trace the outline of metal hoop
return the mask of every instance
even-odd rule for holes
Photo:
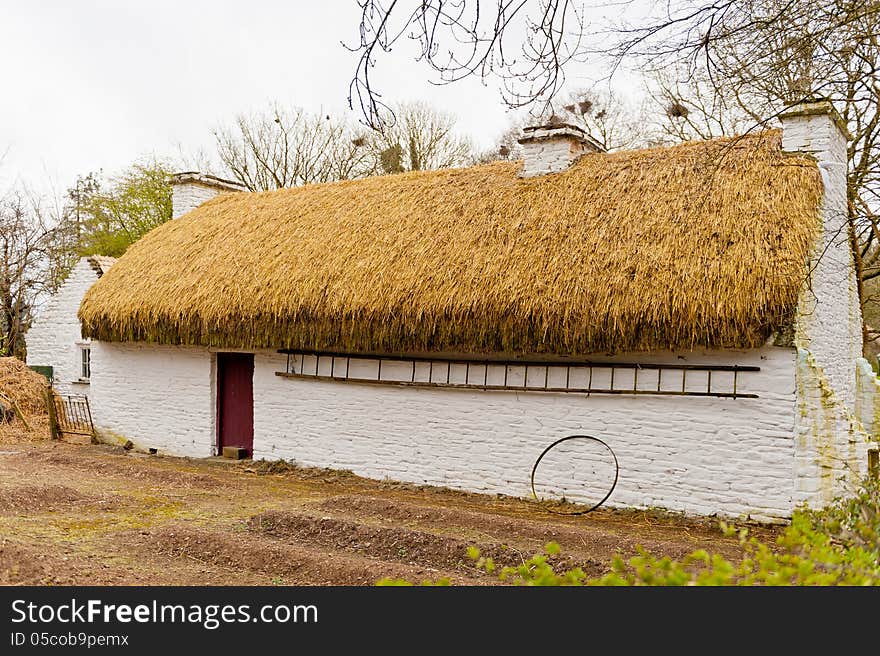
[[[590,508],[573,512],[562,512],[548,508],[544,508],[549,512],[560,515],[569,515],[574,516],[587,514],[598,508],[610,497],[614,490],[618,481],[619,473],[619,464],[615,454],[609,445],[601,439],[592,436],[584,435],[572,435],[560,439],[547,446],[536,460],[531,473],[530,479],[532,496],[536,501],[540,501],[535,489],[535,475],[538,467],[542,459],[548,452],[561,443],[569,440],[582,439],[593,441],[602,445],[611,455],[614,462],[615,470],[614,479],[609,490],[601,500]]]

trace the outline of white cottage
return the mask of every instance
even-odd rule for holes
[[[861,352],[861,323],[856,281],[846,236],[846,132],[830,104],[817,100],[784,113],[782,131],[615,154],[602,153],[571,126],[542,126],[523,136],[525,163],[501,162],[464,169],[410,173],[261,193],[224,193],[143,237],[89,292],[80,309],[84,335],[92,340],[92,404],[99,431],[170,453],[208,457],[227,445],[243,448],[257,458],[284,458],[308,465],[350,469],[359,474],[484,492],[528,495],[533,464],[546,447],[566,435],[589,434],[607,442],[619,462],[619,481],[608,503],[619,506],[660,507],[693,513],[785,519],[799,503],[825,504],[869,468],[877,382]],[[573,500],[592,501],[604,484],[589,480],[599,471],[596,452],[573,449],[561,452],[542,472],[542,485]],[[206,182],[192,174],[187,184]]]
[[[80,322],[77,315],[80,304],[87,290],[110,269],[116,261],[113,257],[98,255],[80,258],[58,290],[47,302],[33,322],[27,334],[27,363],[52,379],[54,388],[61,393],[88,396],[91,370],[90,349],[90,340],[81,336]]]

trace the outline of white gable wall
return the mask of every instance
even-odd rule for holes
[[[98,275],[87,258],[83,257],[74,267],[56,294],[52,296],[34,321],[26,336],[28,365],[45,365],[54,367],[55,389],[64,394],[89,394],[89,384],[81,382],[81,360],[80,345],[90,343],[81,337],[80,323],[77,315],[80,303],[87,290],[97,281]]]
[[[619,506],[659,507],[699,514],[749,515],[761,518],[790,516],[794,494],[795,350],[790,348],[768,347],[751,351],[621,356],[615,360],[653,362],[760,366],[761,372],[740,374],[738,391],[759,394],[759,399],[723,399],[669,396],[596,395],[415,388],[283,378],[274,374],[285,369],[286,357],[269,350],[255,354],[254,392],[255,458],[286,459],[305,465],[349,469],[360,475],[493,493],[528,496],[530,471],[540,452],[559,437],[588,433],[608,441],[620,462],[620,482],[608,503]],[[215,453],[215,356],[205,348],[94,343],[93,415],[102,435],[133,439],[138,445],[183,455],[206,456]],[[596,469],[589,449],[572,448],[569,458],[549,458],[538,480],[573,500],[597,500],[600,484],[590,491],[584,484],[594,470],[608,485],[610,472],[604,456]]]

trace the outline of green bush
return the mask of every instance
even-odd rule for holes
[[[547,560],[560,552],[559,545],[552,542],[546,545],[544,552],[536,555],[518,567],[505,567],[498,571],[491,558],[483,558],[475,547],[470,547],[468,555],[479,569],[496,576],[501,582],[528,586],[596,585],[880,585],[880,485],[876,479],[866,480],[853,497],[842,499],[819,511],[802,508],[795,512],[792,521],[772,547],[749,535],[746,529],[737,529],[722,522],[721,528],[728,535],[738,535],[744,554],[738,562],[732,562],[720,555],[698,549],[680,560],[652,556],[640,548],[637,555],[626,560],[618,556],[613,560],[610,573],[590,580],[580,568],[557,572]],[[383,579],[378,585],[411,585],[405,580]],[[446,579],[429,584],[450,585]]]

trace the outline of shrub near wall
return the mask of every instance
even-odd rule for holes
[[[558,572],[549,564],[548,558],[560,552],[557,543],[546,544],[544,553],[536,555],[520,566],[497,569],[492,559],[481,557],[477,549],[471,548],[469,555],[480,569],[497,576],[501,582],[530,586],[595,585],[641,586],[684,585],[880,585],[880,481],[875,478],[864,482],[855,496],[838,500],[821,511],[803,509],[795,512],[791,524],[778,539],[775,549],[748,535],[747,530],[740,530],[722,523],[722,529],[730,536],[738,533],[746,555],[738,562],[732,562],[719,555],[697,550],[680,560],[653,556],[642,550],[638,555],[627,560],[617,557],[612,564],[612,572],[602,577],[589,580],[580,568]],[[378,585],[410,585],[408,581],[384,579]]]

